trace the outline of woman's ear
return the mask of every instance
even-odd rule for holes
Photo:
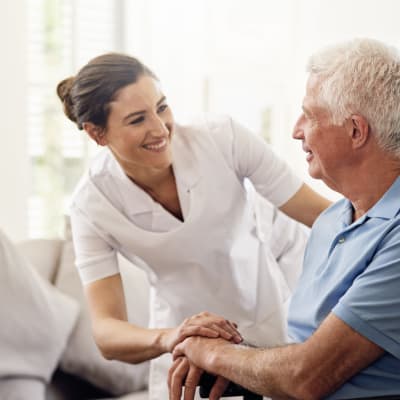
[[[90,137],[93,140],[99,145],[103,146],[107,145],[106,135],[105,132],[104,128],[98,126],[90,122],[85,122],[81,125],[85,131]]]
[[[353,143],[353,147],[356,148],[362,147],[367,141],[369,137],[370,132],[370,128],[368,123],[366,119],[362,116],[356,114],[351,116],[352,128],[351,138]]]

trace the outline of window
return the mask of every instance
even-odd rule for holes
[[[77,127],[64,116],[61,104],[56,95],[56,86],[59,81],[73,74],[92,57],[108,51],[120,51],[122,47],[122,0],[28,0],[28,66],[29,70],[28,109],[28,150],[32,168],[32,190],[28,206],[28,236],[33,237],[53,237],[59,235],[63,226],[63,218],[69,198],[94,149],[83,132],[78,131]]]

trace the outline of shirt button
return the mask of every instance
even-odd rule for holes
[[[338,242],[340,244],[341,244],[345,242],[345,240],[343,237],[339,239]]]

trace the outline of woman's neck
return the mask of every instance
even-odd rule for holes
[[[159,191],[164,185],[169,183],[174,177],[172,166],[170,166],[164,169],[149,169],[141,170],[135,169],[135,171],[124,171],[127,175],[133,182],[144,190],[149,193],[155,193]]]

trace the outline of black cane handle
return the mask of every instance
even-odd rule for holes
[[[244,400],[262,400],[262,396],[254,393],[244,388],[243,387],[232,382],[230,382],[224,393],[222,397],[226,397],[243,396]],[[208,398],[211,390],[216,380],[216,376],[207,373],[203,373],[199,382],[200,388],[200,398]]]

